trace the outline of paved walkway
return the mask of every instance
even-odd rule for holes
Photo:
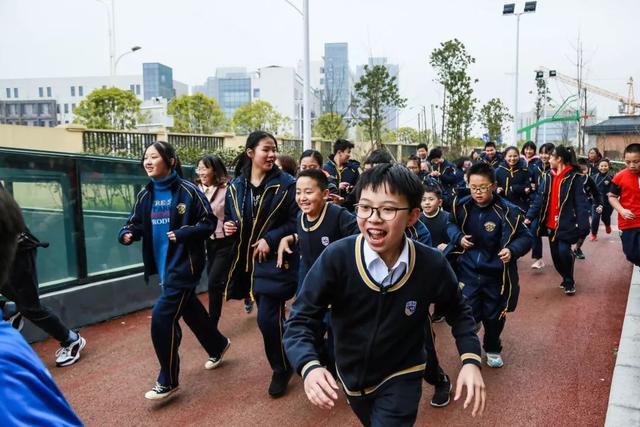
[[[522,292],[518,310],[509,316],[504,335],[504,357],[506,365],[500,370],[482,369],[488,391],[488,402],[484,418],[475,419],[456,402],[441,410],[427,407],[433,389],[426,384],[417,425],[476,426],[604,426],[614,363],[624,315],[632,268],[623,258],[617,234],[603,235],[598,242],[587,242],[584,247],[587,259],[576,263],[577,295],[567,298],[558,287],[560,279],[551,265],[545,242],[545,257],[548,267],[541,271],[531,271],[529,257],[520,260]],[[266,395],[270,374],[255,321],[255,313],[246,316],[240,302],[230,302],[224,306],[221,328],[233,341],[222,366],[213,372],[202,369],[206,356],[186,327],[181,348],[181,391],[169,402],[157,404],[146,401],[142,396],[153,384],[157,373],[157,365],[150,339],[150,311],[147,310],[83,329],[88,344],[79,363],[69,368],[54,368],[53,361],[57,343],[50,339],[34,346],[51,371],[57,382],[80,417],[89,426],[344,426],[359,425],[342,397],[334,411],[315,409],[306,399],[299,376],[293,379],[288,394],[275,401]],[[458,366],[454,343],[446,324],[436,324],[435,328],[440,359],[448,373],[456,377]]]

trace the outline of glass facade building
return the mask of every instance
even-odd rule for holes
[[[173,84],[172,68],[159,63],[143,63],[143,82],[144,100],[148,100],[155,97],[162,97],[168,100],[174,99],[175,95]]]
[[[348,55],[348,43],[325,43],[324,50],[324,90],[323,111],[341,114],[347,113],[350,105],[351,83]]]
[[[238,107],[251,102],[251,78],[218,78],[217,99],[223,112],[227,118],[231,118]]]

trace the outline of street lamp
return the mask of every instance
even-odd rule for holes
[[[117,66],[122,57],[123,57],[128,54],[130,54],[139,50],[143,48],[139,46],[134,46],[127,51],[121,54],[116,60],[114,64],[113,71],[113,73],[114,77],[117,73],[116,72],[117,70]]]
[[[503,16],[517,16],[516,49],[516,59],[515,82],[514,119],[514,145],[517,144],[517,137],[518,133],[517,131],[518,109],[518,90],[519,68],[519,36],[520,16],[527,13],[533,13],[536,11],[537,1],[525,1],[524,11],[519,13],[515,13],[515,3],[504,4],[503,9]]]
[[[115,73],[115,52],[116,48],[115,43],[115,0],[110,0],[110,7],[106,0],[95,0],[97,1],[105,6],[107,14],[108,22],[109,53],[109,67],[110,76],[113,76]]]
[[[310,89],[310,69],[309,36],[309,0],[303,0],[303,9],[302,11],[294,4],[289,0],[285,0],[289,5],[293,7],[296,11],[302,15],[304,23],[303,26],[304,42],[303,89],[303,150],[307,150],[312,148],[311,143],[311,115],[310,100],[311,96]]]

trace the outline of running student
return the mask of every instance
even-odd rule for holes
[[[327,177],[328,181],[330,196],[331,200],[339,203],[345,200],[338,195],[338,187],[333,178],[331,178],[329,173],[322,168],[323,160],[322,154],[316,150],[309,149],[302,152],[302,153],[299,159],[299,170],[302,171],[309,169],[319,169],[323,171]]]
[[[502,155],[499,151],[498,153],[495,142],[490,141],[485,144],[484,151],[480,154],[480,158],[482,162],[487,163],[491,166],[495,168],[499,166],[503,159]]]
[[[267,132],[255,131],[248,136],[244,151],[237,160],[235,178],[229,183],[225,203],[225,217],[224,232],[235,238],[234,257],[227,281],[225,295],[227,299],[242,299],[249,295],[257,302],[257,322],[263,338],[265,352],[272,371],[271,381],[268,390],[269,395],[275,398],[284,395],[293,372],[285,356],[282,341],[285,302],[294,296],[297,286],[298,263],[299,257],[297,253],[288,256],[282,268],[276,267],[278,246],[282,237],[295,233],[298,208],[295,202],[295,178],[275,166],[277,143],[275,137]]]
[[[597,240],[597,237],[600,220],[604,223],[606,233],[610,234],[612,230],[611,227],[611,220],[612,208],[607,197],[610,192],[613,178],[610,174],[610,163],[608,159],[602,159],[598,165],[598,173],[592,176],[602,200],[602,212],[598,213],[595,209],[592,211],[591,232],[590,240],[593,241]]]
[[[324,165],[323,169],[327,171],[332,179],[337,183],[340,197],[345,197],[351,192],[359,177],[359,170],[360,164],[355,160],[351,159],[351,151],[354,147],[354,144],[344,139],[337,139],[333,145],[333,153]]]
[[[285,333],[285,345],[289,359],[303,378],[305,393],[313,404],[326,409],[332,408],[338,398],[336,380],[321,364],[316,337],[321,327],[325,310],[331,305],[337,372],[352,409],[364,425],[410,426],[415,423],[422,387],[422,378],[425,367],[425,324],[429,325],[429,306],[433,303],[441,303],[456,340],[463,366],[458,377],[455,399],[461,396],[463,388],[467,387],[466,407],[474,400],[473,415],[481,414],[484,408],[485,389],[479,367],[480,349],[471,312],[460,292],[455,275],[443,255],[436,250],[415,243],[404,235],[405,229],[419,219],[422,188],[419,179],[402,165],[384,164],[364,172],[356,188],[358,199],[356,214],[361,234],[345,238],[333,244],[325,250],[311,268],[293,305]]]
[[[529,196],[532,190],[531,185],[531,176],[530,171],[525,162],[520,157],[518,147],[508,147],[504,152],[504,159],[496,169],[497,193],[499,194],[526,212],[529,204]]]
[[[533,184],[532,184],[535,191],[532,196],[530,206],[536,198],[540,197],[540,188],[543,187],[548,186],[548,180],[550,180],[550,175],[545,173],[550,169],[549,159],[555,147],[554,143],[546,143],[541,145],[539,151],[540,167],[536,173],[532,175]],[[545,264],[542,258],[543,254],[542,237],[539,226],[539,220],[536,218],[531,221],[530,228],[532,235],[532,257],[534,262],[531,266],[532,269],[541,269],[545,267]]]
[[[595,182],[590,175],[590,171],[587,163],[587,159],[579,158],[577,162],[584,177],[584,191],[591,206],[588,206],[588,214],[592,219],[594,214],[599,214],[603,211],[602,198]],[[585,259],[586,257],[581,249],[587,236],[583,237],[579,238],[573,250],[574,256],[578,259]]]
[[[462,248],[457,259],[456,267],[463,294],[472,306],[476,322],[484,326],[483,346],[487,357],[486,362],[489,367],[498,368],[503,366],[501,335],[505,325],[507,312],[512,312],[516,309],[519,293],[517,259],[525,255],[531,247],[531,236],[524,222],[523,213],[517,206],[495,193],[497,187],[494,169],[485,162],[471,166],[467,173],[471,195],[456,199],[452,212],[448,232],[451,242]]]
[[[155,385],[144,397],[151,400],[163,399],[174,393],[179,387],[179,346],[182,335],[179,320],[182,316],[209,356],[209,361],[219,361],[231,342],[215,328],[210,320],[206,310],[195,294],[195,289],[199,282],[205,265],[205,241],[215,230],[217,221],[205,196],[194,184],[182,178],[181,167],[174,148],[170,143],[157,141],[147,147],[141,163],[151,180],[137,196],[131,215],[119,234],[119,242],[126,246],[142,239],[142,246],[145,281],[150,275],[158,274],[161,287],[161,293],[152,310],[151,331],[152,340],[160,366],[160,372]]]
[[[624,254],[629,261],[636,265],[640,266],[640,144],[636,143],[626,146],[624,153],[624,160],[627,167],[616,175],[613,179],[609,195],[609,202],[613,208],[618,212],[618,227],[621,231],[621,237]]]
[[[450,209],[451,203],[455,194],[458,178],[455,173],[455,166],[447,160],[443,158],[443,152],[441,148],[437,147],[431,150],[428,157],[431,164],[432,170],[429,175],[433,178],[442,189],[443,205],[446,209]]]

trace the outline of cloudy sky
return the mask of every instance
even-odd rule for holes
[[[368,56],[387,56],[391,62],[399,64],[401,92],[408,100],[408,106],[401,114],[401,125],[416,126],[418,107],[441,103],[441,89],[433,82],[434,74],[428,63],[428,54],[442,42],[455,37],[461,40],[476,59],[470,73],[479,80],[475,87],[477,97],[483,102],[498,96],[513,108],[516,17],[502,17],[502,4],[513,1],[479,0],[310,0],[311,59],[321,59],[324,42],[348,42],[351,68],[366,62]],[[123,59],[118,66],[118,74],[140,74],[142,62],[162,62],[174,68],[174,78],[190,85],[200,84],[220,66],[244,66],[252,68],[269,65],[295,66],[302,55],[302,21],[300,15],[283,0],[115,0],[117,55],[135,44],[144,49]],[[582,41],[585,63],[585,77],[588,82],[620,94],[626,94],[628,77],[633,76],[640,87],[640,46],[637,20],[640,15],[640,0],[539,0],[537,13],[521,17],[520,66],[520,111],[530,110],[533,104],[534,71],[540,64],[572,76],[576,73],[575,61],[578,36]],[[97,0],[0,0],[0,78],[52,77],[108,74],[108,46],[106,8]],[[617,112],[616,102],[593,96],[589,103],[597,105],[599,118]],[[560,101],[575,91],[571,86],[558,82],[550,84],[553,98]],[[525,1],[517,1],[517,8],[521,11]],[[303,0],[290,0],[301,8]]]

